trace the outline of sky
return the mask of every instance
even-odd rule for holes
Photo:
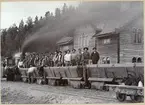
[[[36,15],[40,18],[40,16],[43,16],[44,18],[45,12],[49,11],[54,13],[56,7],[57,8],[62,8],[63,4],[66,3],[67,5],[71,5],[76,6],[80,3],[77,1],[39,1],[35,2],[37,1],[29,2],[31,1],[27,2],[18,1],[16,2],[1,2],[1,23],[0,21],[1,25],[0,27],[1,29],[8,28],[14,24],[15,23],[18,27],[18,25],[23,18],[24,22],[26,21],[29,16],[30,16],[34,19]]]

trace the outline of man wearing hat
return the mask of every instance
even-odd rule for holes
[[[98,52],[97,52],[95,47],[94,46],[93,51],[91,54],[91,59],[93,64],[97,64],[100,57]]]
[[[83,60],[85,64],[88,64],[89,63],[90,55],[88,51],[88,47],[84,47]]]
[[[86,66],[86,64],[89,64],[90,55],[88,51],[88,47],[84,47],[84,49],[82,50],[84,50],[82,59],[83,63],[83,77],[86,84],[88,82],[87,77],[88,79],[88,70]]]
[[[78,50],[78,54],[76,56],[76,64],[78,65],[82,65],[82,60],[83,56],[82,58],[83,54],[80,48]]]

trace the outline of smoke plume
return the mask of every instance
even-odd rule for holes
[[[108,27],[112,27],[112,25],[115,25],[116,28],[119,28],[123,23],[127,22],[132,18],[138,13],[142,12],[143,14],[143,7],[139,6],[141,2],[138,3],[134,2],[134,4],[136,3],[135,7],[127,10],[125,11],[121,11],[121,2],[84,2],[76,11],[68,15],[64,16],[57,22],[54,23],[56,24],[47,23],[40,29],[28,38],[25,41],[22,47],[22,51],[24,52],[29,51],[31,47],[30,46],[34,45],[39,47],[39,44],[46,42],[50,43],[46,46],[52,50],[52,48],[55,48],[56,43],[60,38],[73,29],[75,29],[79,27],[80,26],[87,24],[93,24],[94,31],[95,30],[97,29],[97,25],[101,23],[105,23],[106,27],[107,25],[111,25]],[[124,4],[126,3],[128,2],[124,2]]]

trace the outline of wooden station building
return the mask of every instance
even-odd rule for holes
[[[109,57],[110,61],[110,63],[131,63],[132,61],[136,61],[143,62],[144,54],[144,49],[143,26],[143,12],[141,11],[140,13],[136,13],[134,12],[129,15],[126,15],[130,13],[129,12],[125,12],[124,16],[123,16],[118,19],[113,19],[108,21],[108,20],[92,25],[93,24],[87,24],[83,26],[78,27],[75,29],[74,36],[72,37],[67,37],[69,36],[64,37],[58,41],[57,45],[58,45],[60,50],[62,51],[75,48],[76,50],[80,48],[83,49],[84,47],[88,47],[90,53],[92,52],[92,48],[95,47],[96,47],[100,55],[100,58],[99,63],[103,63],[103,59]],[[133,8],[135,7],[128,5],[128,9]],[[94,28],[94,25],[97,27],[98,28]]]

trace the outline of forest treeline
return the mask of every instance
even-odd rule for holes
[[[53,25],[54,24],[60,20],[60,18],[64,16],[65,15],[70,14],[78,9],[76,8],[78,7],[71,6],[73,5],[68,6],[64,3],[63,7],[61,8],[57,8],[55,9],[55,13],[53,14],[52,12],[48,11],[45,13],[45,16],[41,16],[41,17],[36,16],[34,20],[30,16],[28,17],[26,22],[25,23],[22,19],[17,27],[16,24],[14,24],[8,28],[6,29],[2,29],[1,34],[1,56],[12,56],[13,54],[22,50],[22,46],[25,40],[31,36],[32,35],[36,35],[32,33],[34,33],[42,28],[45,24],[49,24],[49,23]]]

